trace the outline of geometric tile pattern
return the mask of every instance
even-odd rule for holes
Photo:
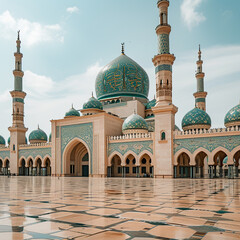
[[[0,157],[3,161],[6,157],[10,158],[10,151],[0,151]]]
[[[51,147],[48,147],[44,148],[36,148],[24,149],[20,149],[19,152],[19,160],[22,156],[23,157],[26,159],[31,156],[33,158],[38,157],[36,156],[41,156],[42,159],[47,155],[51,156]]]
[[[175,153],[181,149],[183,148],[188,150],[192,153],[199,148],[202,147],[206,149],[211,152],[218,147],[223,147],[230,151],[231,151],[236,147],[240,145],[240,136],[236,135],[237,136],[228,136],[216,137],[198,138],[178,139],[174,139],[174,151]]]
[[[240,121],[240,104],[238,104],[238,105],[232,108],[226,115],[224,121],[225,125],[227,123],[238,121]]]
[[[129,142],[113,143],[109,143],[108,148],[108,156],[110,156],[114,151],[118,152],[123,155],[129,151],[130,150],[139,155],[142,151],[147,150],[152,153],[153,153],[153,141],[138,141],[140,142],[133,141],[135,142]]]
[[[147,130],[148,128],[147,122],[140,116],[136,114],[133,114],[131,115],[125,119],[124,124],[123,122],[122,129],[123,131],[133,129],[143,129]]]
[[[162,34],[158,35],[158,40],[159,50],[159,54],[169,54],[169,35],[167,34]]]
[[[155,73],[158,73],[160,71],[168,71],[172,72],[172,66],[170,65],[164,64],[162,65],[158,65],[155,69]]]
[[[107,181],[102,178],[63,178],[39,177],[9,177],[0,176],[0,239],[55,239],[120,240],[124,239],[128,240],[179,239],[201,239],[205,240],[216,239],[232,240],[240,238],[240,187],[237,180],[221,179],[200,179],[193,182],[185,179],[151,179],[141,178],[135,179],[125,178],[123,182],[116,178]],[[14,196],[10,190],[14,188]]]

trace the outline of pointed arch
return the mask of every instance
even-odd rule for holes
[[[131,150],[130,150],[124,154],[122,164],[124,167],[126,163],[126,161],[129,155],[133,155],[136,161],[136,164],[138,164],[139,160],[137,154],[135,153]]]
[[[43,164],[43,160],[41,156],[39,155],[37,155],[33,161],[33,166],[36,167],[37,165],[37,160],[40,159],[42,164]]]
[[[188,155],[190,159],[190,163],[191,163],[193,158],[192,153],[188,150],[184,148],[181,149],[175,153],[174,158],[174,164],[175,166],[178,165],[178,157],[182,154],[184,153]]]
[[[240,152],[240,146],[238,146],[231,151],[232,156],[234,156],[239,150]]]
[[[121,164],[123,161],[123,155],[117,151],[115,151],[112,153],[111,154],[108,158],[108,166],[111,166],[111,162],[113,157],[116,155],[121,159]]]
[[[69,160],[70,162],[70,155],[72,151],[79,143],[83,144],[83,146],[87,149],[89,160],[89,174],[91,174],[92,170],[92,165],[91,152],[89,148],[87,143],[83,140],[79,138],[76,137],[70,141],[66,146],[64,150],[62,155],[61,166],[61,174],[65,175],[66,173],[67,175],[67,165]]]
[[[30,160],[32,160],[32,163],[34,163],[34,159],[31,155],[27,157],[26,163],[26,167],[29,167]]]
[[[22,161],[24,160],[26,165],[27,162],[26,159],[23,155],[21,158],[20,156],[19,165],[18,167],[22,167]]]
[[[42,162],[42,166],[45,167],[46,167],[46,162],[48,158],[51,164],[51,158],[47,153],[46,157],[45,155]]]
[[[3,167],[6,167],[7,160],[9,163],[10,166],[10,161],[8,157],[6,157],[3,161]]]
[[[153,155],[150,151],[146,150],[142,151],[139,155],[138,164],[140,164],[140,161],[141,159],[145,154],[149,156],[152,161],[153,161]]]

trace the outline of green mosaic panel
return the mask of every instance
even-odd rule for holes
[[[125,55],[121,55],[115,59],[103,68],[99,73],[96,80],[95,87],[96,92],[98,99],[104,99],[119,96],[132,96],[144,98],[147,98],[149,90],[149,79],[147,74],[144,69],[140,66],[132,59]]]
[[[115,150],[123,155],[130,150],[137,154],[138,155],[145,150],[147,150],[152,153],[153,153],[153,141],[149,140],[149,141],[130,142],[114,143],[110,143],[108,147],[108,156],[110,156]]]
[[[24,99],[20,98],[13,98],[13,102],[17,102],[24,103]]]
[[[92,123],[87,123],[83,124],[73,125],[65,126],[61,127],[61,155],[63,156],[64,149],[65,149],[67,145],[72,139],[77,138],[78,138],[84,141],[87,145],[90,150],[91,158],[91,165],[92,167],[92,162],[93,142],[93,127]],[[63,163],[63,159],[61,159],[61,173],[63,173],[62,170]],[[90,172],[92,175],[92,169],[91,167]]]
[[[0,151],[0,159],[4,160],[6,157],[10,158],[10,151]]]
[[[205,102],[205,98],[198,98],[194,101],[196,101],[196,103],[201,102]]]
[[[51,157],[51,148],[49,147],[47,148],[37,148],[21,149],[19,151],[19,158],[24,157],[25,157],[26,160],[29,156],[30,156],[34,158],[38,156],[38,155],[42,157],[40,158],[44,158],[47,154],[48,155]]]
[[[155,68],[155,73],[158,73],[160,71],[168,71],[172,72],[172,66],[171,65],[163,64],[164,65],[160,65]]]
[[[169,54],[169,35],[167,34],[162,34],[158,35],[158,40],[159,50],[159,54]]]
[[[183,148],[188,150],[192,153],[197,150],[197,149],[202,147],[206,149],[211,152],[215,149],[219,147],[223,147],[230,151],[231,151],[236,147],[240,145],[240,135],[238,136],[227,136],[219,137],[199,138],[179,139],[175,139],[174,142],[174,154],[178,151]]]

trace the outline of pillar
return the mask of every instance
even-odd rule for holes
[[[37,174],[37,169],[38,168],[34,167],[32,169],[32,176],[36,176]]]

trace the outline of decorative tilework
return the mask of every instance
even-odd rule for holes
[[[10,158],[10,151],[0,151],[0,157],[3,161],[6,157]]]
[[[130,142],[114,143],[110,143],[108,149],[108,156],[109,156],[115,151],[116,151],[123,155],[130,150],[137,154],[138,155],[145,150],[147,150],[152,153],[153,153],[153,141],[141,141],[137,142]]]
[[[148,127],[148,126],[145,120],[140,116],[136,114],[133,114],[131,115],[127,118],[125,120],[122,126],[122,129],[123,131],[131,129],[146,129],[147,131]]]
[[[21,149],[19,151],[19,158],[24,157],[27,159],[30,156],[34,158],[38,156],[38,155],[42,157],[43,158],[47,155],[51,156],[51,148],[49,147],[47,148],[37,148]]]
[[[174,139],[174,151],[175,153],[181,149],[183,148],[188,150],[192,153],[196,150],[202,147],[206,149],[211,152],[215,149],[219,147],[223,147],[230,151],[231,151],[236,147],[240,145],[240,136],[224,136],[223,137],[219,137],[199,138],[179,139]]]
[[[159,50],[159,54],[169,54],[169,35],[167,34],[160,34],[158,37]]]
[[[13,98],[13,102],[17,102],[24,103],[24,99],[20,98]]]
[[[131,96],[144,98],[148,98],[149,86],[149,79],[147,74],[144,69],[140,66],[132,59],[125,55],[121,55],[115,59],[103,68],[99,73],[96,80],[95,87],[96,92],[98,99],[104,99],[112,97],[121,96]]]
[[[240,104],[238,104],[238,105],[234,107],[227,113],[225,117],[224,122],[226,124],[231,122],[240,121]]]
[[[195,102],[197,103],[200,102],[205,102],[207,100],[204,98],[196,98]]]
[[[83,108],[84,109],[98,109],[102,110],[103,108],[103,106],[101,102],[95,98],[93,97],[92,97],[87,101],[89,102],[84,103]]]
[[[155,73],[158,73],[160,71],[168,71],[172,72],[172,66],[171,65],[163,64],[164,65],[160,65],[155,68]]]
[[[145,108],[148,109],[150,109],[156,105],[156,99],[154,99],[152,100],[147,103]]]
[[[211,120],[208,114],[204,111],[200,109],[196,108],[194,108],[194,109],[188,112],[184,117],[182,121],[182,127],[190,126],[195,125],[210,125],[211,127]]]
[[[67,145],[72,139],[77,138],[78,138],[84,141],[87,145],[90,151],[91,157],[91,165],[92,167],[92,161],[93,141],[93,127],[92,123],[86,123],[82,124],[65,126],[61,127],[61,155],[63,156],[64,149],[65,149]],[[61,173],[63,173],[62,171],[63,159],[61,161]],[[92,173],[92,169],[91,167],[90,171],[91,175]]]

